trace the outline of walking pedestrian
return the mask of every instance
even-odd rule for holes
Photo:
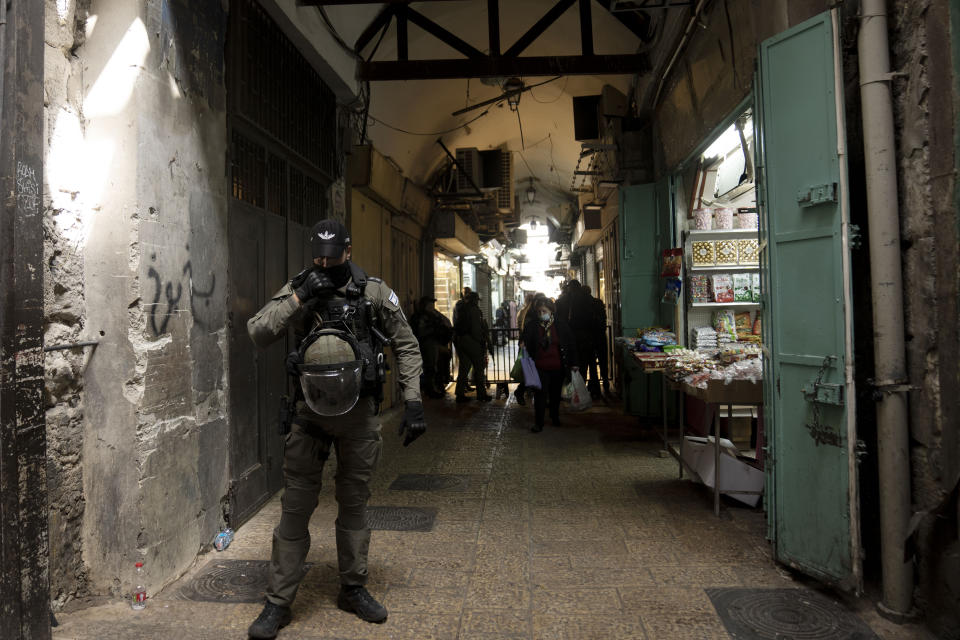
[[[523,331],[523,341],[528,353],[534,360],[540,380],[541,387],[534,392],[534,404],[535,422],[532,431],[539,432],[543,430],[545,414],[548,410],[554,427],[560,425],[559,409],[562,386],[568,370],[576,371],[576,345],[574,337],[567,324],[557,317],[554,303],[544,298],[538,298],[535,307],[536,317],[529,320]]]
[[[382,450],[380,407],[384,379],[383,348],[389,341],[397,358],[397,376],[406,402],[400,432],[406,446],[427,431],[418,383],[422,368],[419,346],[401,310],[397,295],[380,279],[368,276],[350,260],[352,249],[349,231],[336,220],[321,220],[309,233],[314,264],[281,288],[247,324],[252,341],[261,349],[286,335],[288,327],[295,328],[297,350],[287,357],[287,369],[299,377],[298,393],[285,443],[283,466],[284,488],[281,519],[274,531],[265,608],[247,630],[250,638],[271,639],[292,619],[291,607],[304,573],[303,566],[310,546],[309,521],[318,501],[324,466],[332,448],[336,454],[335,496],[339,507],[335,525],[340,587],[336,605],[368,622],[383,623],[389,613],[365,588],[368,578],[367,554],[371,537],[365,512],[370,493],[369,484]]]

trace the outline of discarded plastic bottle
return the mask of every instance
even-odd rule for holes
[[[234,531],[228,527],[216,535],[214,542],[214,546],[218,551],[222,551],[227,548],[232,541],[234,536]]]
[[[145,580],[144,579],[143,563],[138,561],[135,565],[136,569],[135,582],[135,586],[133,593],[131,605],[134,610],[141,610],[145,608],[147,595],[145,586],[144,585]]]

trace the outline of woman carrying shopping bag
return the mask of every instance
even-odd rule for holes
[[[560,425],[559,412],[561,390],[566,373],[577,360],[575,343],[572,333],[566,323],[556,318],[556,309],[554,303],[547,299],[538,299],[535,309],[535,317],[527,321],[522,336],[528,356],[534,360],[540,381],[540,389],[535,391],[534,396],[535,425],[530,429],[534,432],[542,431],[548,406],[552,424],[556,426]],[[571,370],[578,370],[575,365]]]

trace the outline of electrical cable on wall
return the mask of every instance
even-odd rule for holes
[[[542,104],[552,104],[559,100],[565,92],[569,77],[570,76],[564,76],[564,84],[557,96],[551,100],[541,100],[537,98],[532,90],[534,88],[555,80],[559,78],[559,75],[558,77],[536,85],[531,86],[529,89],[530,97],[536,102]]]
[[[521,146],[524,151],[525,149],[524,138],[521,119],[519,111],[519,106],[516,110],[518,122],[521,140]]]
[[[476,121],[489,114],[489,108],[472,119],[460,125],[443,131],[435,132],[414,132],[393,126],[371,115],[367,115],[369,119],[381,125],[398,132],[410,135],[425,136],[438,136],[453,132],[466,127]]]

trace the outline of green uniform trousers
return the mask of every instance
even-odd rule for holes
[[[317,505],[324,465],[333,446],[336,454],[335,495],[338,505],[336,537],[340,582],[344,585],[364,585],[367,580],[367,558],[371,534],[364,515],[370,494],[369,483],[380,458],[382,447],[378,404],[373,397],[361,397],[355,407],[343,416],[321,417],[311,413],[300,411],[286,440],[283,465],[284,489],[280,524],[274,530],[269,584],[266,594],[269,601],[280,606],[291,606],[303,576],[303,567],[310,545],[309,520]]]
[[[458,375],[456,385],[456,393],[457,397],[465,395],[471,368],[473,373],[473,383],[477,392],[477,398],[485,395],[484,377],[485,359],[482,345],[476,340],[469,336],[461,336],[456,339],[455,344],[459,361]]]

